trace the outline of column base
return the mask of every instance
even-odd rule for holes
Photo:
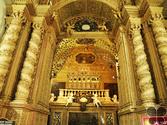
[[[10,106],[14,113],[11,120],[16,121],[16,124],[19,125],[46,125],[47,123],[48,116],[49,112],[49,110],[44,107],[38,105],[26,104],[20,104],[20,100],[17,104],[17,101],[10,103]]]
[[[156,105],[155,101],[153,100],[143,100],[142,102],[144,103],[142,105],[147,108],[148,107],[155,107]]]
[[[118,111],[119,123],[119,125],[142,125],[142,117],[143,119],[145,115],[146,117],[145,111],[146,113],[146,109],[142,106],[138,107],[140,106],[133,108],[133,107],[129,105],[129,106],[123,108]]]
[[[13,104],[28,104],[26,100],[14,100],[10,103]]]

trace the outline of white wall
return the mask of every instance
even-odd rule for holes
[[[0,39],[1,39],[5,29],[5,23],[6,9],[5,0],[0,0]]]

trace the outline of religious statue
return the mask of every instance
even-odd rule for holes
[[[73,99],[74,99],[73,93],[70,93],[70,94],[67,99],[67,102],[65,106],[69,106],[68,105],[73,103]]]
[[[115,103],[119,103],[117,97],[118,96],[114,94],[112,98],[112,101]]]
[[[94,94],[92,98],[93,100],[93,104],[98,108],[103,105],[101,103],[100,101],[97,97],[97,94]]]
[[[67,34],[69,35],[73,35],[72,34],[74,31],[74,27],[75,29],[74,25],[70,25],[70,23],[67,24],[67,28],[66,31],[67,29]]]
[[[49,94],[51,95],[49,102],[53,102],[56,97],[54,94],[54,93]]]
[[[98,27],[100,31],[108,31],[107,27],[106,26],[104,21],[101,26],[100,24]]]

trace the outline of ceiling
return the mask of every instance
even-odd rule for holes
[[[103,3],[92,0],[79,0],[79,1],[71,3],[65,6],[58,10],[59,17],[61,22],[63,22],[69,18],[71,17],[84,15],[92,15],[98,17],[103,17],[107,19],[111,19],[112,21],[113,17],[114,19],[112,11],[110,7]]]
[[[69,21],[73,20],[75,24],[75,20],[77,20],[80,18],[86,17],[84,18],[90,17],[94,18],[95,16],[96,20],[101,20],[99,19],[106,21],[104,22],[108,21],[115,22],[115,17],[113,15],[112,8],[105,4],[104,3],[93,0],[78,0],[78,1],[70,3],[64,6],[58,10],[57,9],[58,17],[58,21],[61,28]]]

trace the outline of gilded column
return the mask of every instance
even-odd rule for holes
[[[23,15],[23,11],[18,11],[13,13],[13,18],[10,25],[9,26],[5,34],[4,33],[4,38],[0,45],[0,91],[1,93],[5,80],[5,78],[9,69],[10,63],[11,63],[14,51],[16,48],[17,41],[19,37],[19,34],[21,30],[23,19],[24,21]]]
[[[167,30],[166,32],[165,27],[162,21],[163,19],[162,10],[159,12],[152,13],[152,26],[155,37],[158,50],[162,63],[163,68],[165,73],[165,77],[167,78]]]
[[[135,63],[137,68],[137,74],[139,82],[139,86],[141,91],[141,98],[145,107],[146,106],[154,105],[155,96],[154,89],[152,84],[152,80],[147,61],[147,58],[144,50],[144,46],[140,30],[141,28],[141,22],[139,18],[132,18],[131,20],[130,18],[131,24],[131,32],[133,44],[134,50],[135,59]]]
[[[23,67],[21,74],[21,77],[17,87],[16,97],[14,101],[14,102],[27,103],[27,100],[29,96],[30,88],[31,84],[32,84],[35,71],[37,63],[38,63],[38,56],[40,52],[40,48],[42,41],[42,33],[43,29],[42,27],[42,23],[34,23],[33,26],[33,30],[31,38],[29,42],[29,46],[27,51],[26,53],[26,57],[24,62]]]

